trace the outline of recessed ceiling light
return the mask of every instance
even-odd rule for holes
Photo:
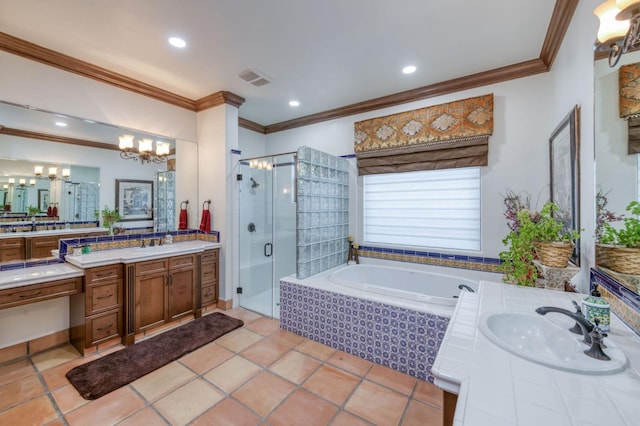
[[[170,37],[169,40],[169,42],[172,46],[180,48],[184,48],[186,46],[186,42],[181,38],[177,37]]]
[[[55,122],[55,125],[61,127],[66,127],[67,125],[67,123],[58,121],[59,122]]]
[[[300,104],[300,102],[296,100],[292,100],[288,102],[291,107],[298,107]]]
[[[402,71],[405,74],[410,74],[416,71],[416,66],[410,65],[403,68]]]

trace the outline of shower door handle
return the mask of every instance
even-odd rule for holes
[[[264,246],[264,255],[265,257],[269,257],[272,256],[273,246],[271,243],[266,243]]]

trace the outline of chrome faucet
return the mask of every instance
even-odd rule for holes
[[[471,287],[465,284],[461,284],[457,287],[461,290],[464,289],[470,292],[476,292]]]
[[[541,315],[545,315],[551,312],[564,314],[564,315],[568,316],[576,321],[576,323],[580,328],[584,337],[584,342],[588,344],[592,344],[592,339],[590,335],[591,331],[594,329],[594,325],[590,322],[581,314],[572,312],[566,309],[556,307],[548,306],[536,308],[536,312]]]

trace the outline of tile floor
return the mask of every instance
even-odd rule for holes
[[[442,425],[442,392],[431,384],[318,343],[280,329],[277,321],[241,308],[223,312],[243,320],[244,326],[189,354],[95,401],[83,400],[64,375],[71,368],[104,355],[107,351],[82,358],[69,344],[23,359],[0,365],[0,425],[197,425]]]

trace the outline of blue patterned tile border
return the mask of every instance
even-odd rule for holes
[[[599,290],[604,298],[609,302],[612,311],[627,325],[637,334],[640,336],[640,295],[634,292],[611,277],[592,267],[590,273],[590,292],[597,286],[600,286]]]
[[[433,383],[434,378],[431,369],[449,322],[449,318],[375,302],[302,285],[280,281],[280,326],[284,329],[329,346]]]
[[[236,155],[241,155],[241,151],[242,150],[232,149],[230,150],[231,154]]]
[[[428,264],[432,265],[474,270],[489,272],[500,273],[499,268],[501,264],[501,260],[496,258],[440,253],[382,247],[364,246],[361,245],[358,253],[360,257],[366,257],[383,259],[414,263]]]
[[[10,263],[7,263],[0,265],[0,271],[4,271],[20,269],[37,266],[65,263],[61,258],[51,258],[43,259],[35,261],[22,261]]]

